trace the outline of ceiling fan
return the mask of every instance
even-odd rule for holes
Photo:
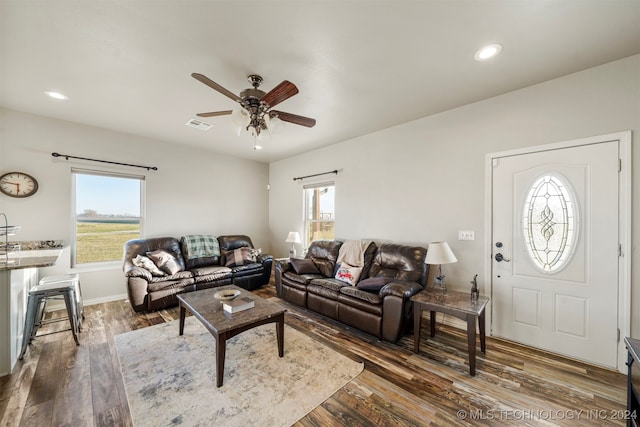
[[[313,127],[316,123],[315,119],[281,111],[270,109],[278,104],[297,94],[299,89],[289,81],[285,80],[270,91],[266,93],[258,88],[264,79],[260,76],[253,74],[248,76],[248,81],[254,86],[240,92],[239,96],[230,91],[200,73],[191,73],[192,77],[240,104],[242,108],[239,113],[238,122],[248,130],[252,131],[255,137],[259,136],[261,131],[267,130],[271,119],[277,118],[283,121],[307,127]],[[221,111],[196,114],[199,117],[210,117],[234,114],[234,110]]]

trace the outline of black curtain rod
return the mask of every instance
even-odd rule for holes
[[[302,179],[313,177],[329,174],[335,174],[337,175],[339,171],[338,170],[334,170],[332,171],[326,172],[310,175],[299,177],[294,177],[293,180],[295,181],[300,180],[304,180]]]
[[[61,154],[55,152],[51,154],[54,157],[63,157],[67,160],[71,159],[75,159],[91,161],[105,163],[125,166],[141,168],[149,170],[158,170],[158,168],[156,167],[139,165],[123,163],[103,160],[87,158]]]

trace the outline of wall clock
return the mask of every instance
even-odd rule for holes
[[[11,197],[21,198],[28,197],[36,193],[38,189],[38,183],[35,178],[25,173],[19,172],[9,172],[0,176],[0,192]]]

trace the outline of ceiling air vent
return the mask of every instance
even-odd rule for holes
[[[195,119],[190,119],[186,124],[186,126],[192,127],[201,130],[205,131],[209,130],[212,126],[211,124]]]

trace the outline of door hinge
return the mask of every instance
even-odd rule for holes
[[[619,257],[623,257],[622,246],[623,245],[619,244],[618,251],[618,255]]]
[[[617,332],[617,342],[620,342],[620,330],[618,327]]]
[[[622,159],[619,158],[618,164],[619,172],[623,171],[622,170]]]

